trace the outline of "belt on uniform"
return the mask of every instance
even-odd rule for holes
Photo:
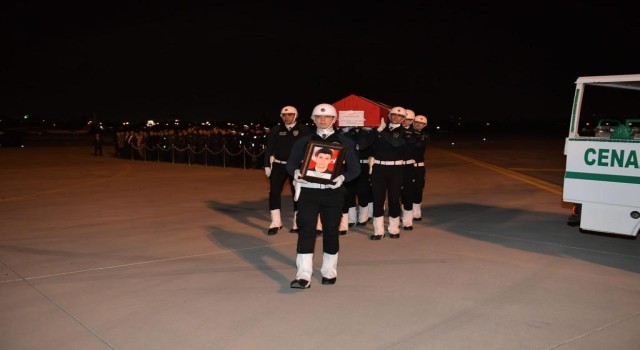
[[[283,161],[276,159],[274,159],[273,162],[275,163],[286,164],[287,162],[288,161]]]
[[[374,160],[375,165],[376,164],[385,165],[404,165],[405,160],[390,161],[386,161]]]
[[[360,159],[360,163],[364,164],[368,164],[369,162],[369,160],[367,159]]]
[[[321,189],[326,189],[330,188],[329,185],[316,183],[306,182],[308,183],[300,183],[300,187],[308,188]]]
[[[416,167],[424,167],[425,165],[425,163],[423,162],[419,162],[413,165]]]
[[[415,164],[416,162],[415,160],[411,159],[412,160],[407,160],[406,159],[405,164],[409,165],[410,164]]]

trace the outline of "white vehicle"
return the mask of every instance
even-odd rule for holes
[[[601,76],[581,77],[577,79],[568,137],[565,141],[566,170],[564,178],[563,201],[575,204],[573,216],[569,220],[570,225],[579,225],[582,230],[630,236],[637,236],[640,230],[640,138],[634,134],[638,130],[624,124],[626,120],[640,118],[640,74],[632,75]],[[586,126],[593,119],[620,119],[620,125],[607,134],[583,132]]]

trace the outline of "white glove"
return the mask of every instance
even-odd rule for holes
[[[373,129],[370,127],[363,127],[362,129],[366,131],[370,131]]]
[[[265,173],[267,177],[268,178],[269,178],[271,173],[271,168],[269,167],[265,167],[265,169],[264,167]]]
[[[343,175],[341,175],[339,176],[333,180],[333,184],[330,184],[326,186],[330,188],[332,189],[335,189],[339,187],[343,184],[344,180],[345,179]]]
[[[295,180],[298,184],[307,183],[309,182],[302,178],[301,173],[299,169],[296,169],[294,173],[294,182]]]
[[[381,120],[380,125],[377,129],[378,132],[380,132],[385,129],[387,125],[384,119],[384,117],[382,117]]]

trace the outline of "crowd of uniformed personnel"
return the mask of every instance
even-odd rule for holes
[[[145,129],[118,131],[114,133],[114,144],[116,157],[127,159],[208,165],[215,166],[254,168],[258,169],[264,167],[262,154],[266,148],[266,140],[270,129],[259,125],[247,124],[238,126],[233,125],[209,127],[200,126],[191,126],[184,128],[160,128],[156,127]]]
[[[424,155],[430,136],[426,128],[427,118],[423,115],[416,115],[412,110],[401,107],[395,107],[390,110],[388,126],[383,117],[379,127],[340,127],[335,130],[353,140],[356,145],[361,169],[360,175],[356,179],[345,183],[347,196],[343,210],[343,218],[339,230],[341,234],[346,234],[350,226],[365,226],[369,220],[373,222],[374,231],[370,238],[377,241],[385,235],[384,214],[388,215],[388,226],[386,232],[390,238],[399,238],[400,229],[413,230],[413,221],[421,221],[421,205],[426,175]],[[269,206],[272,220],[267,234],[275,235],[282,226],[280,193],[286,180],[292,185],[293,179],[280,170],[286,163],[293,141],[314,130],[300,129],[296,118],[286,120],[289,115],[284,109],[289,108],[296,112],[295,107],[287,106],[280,112],[284,122],[274,127],[275,132],[269,136],[269,144],[264,155],[264,166],[271,183]],[[291,232],[297,232],[296,209],[295,202]],[[318,223],[318,232],[322,232],[322,224]]]

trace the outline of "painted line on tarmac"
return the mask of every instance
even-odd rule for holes
[[[32,198],[44,195],[67,191],[73,189],[106,181],[110,179],[120,177],[125,175],[132,169],[131,165],[125,165],[123,169],[119,172],[113,175],[106,178],[102,178],[93,180],[88,180],[81,183],[69,186],[63,187],[53,188],[53,189],[36,192],[13,197],[0,198],[0,203],[4,202],[20,200]]]
[[[520,181],[534,186],[554,194],[562,196],[563,192],[562,186],[561,186],[542,180],[533,177],[518,173],[512,170],[474,159],[457,153],[442,149],[438,149],[441,151],[455,157],[471,163],[491,170]]]
[[[79,270],[70,271],[52,274],[28,277],[24,277],[12,270],[15,273],[21,277],[13,280],[0,281],[0,284],[2,284],[23,281],[28,281],[40,279],[64,276],[99,271],[123,268],[131,267],[150,264],[181,260],[196,258],[200,257],[213,256],[221,254],[235,253],[244,251],[255,250],[279,246],[286,245],[295,245],[297,241],[290,241],[286,242],[238,249],[228,249],[212,252],[182,256],[136,262],[134,263],[122,264]]]

